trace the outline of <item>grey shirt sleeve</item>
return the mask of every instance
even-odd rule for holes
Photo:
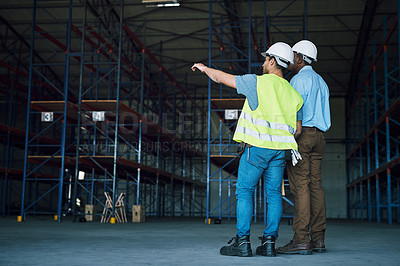
[[[252,111],[256,110],[258,106],[257,83],[257,76],[254,74],[247,74],[245,75],[235,76],[235,80],[237,89],[237,93],[240,94],[244,95],[247,99],[250,107]]]

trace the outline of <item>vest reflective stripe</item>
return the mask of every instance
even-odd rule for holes
[[[236,132],[245,134],[264,141],[276,142],[291,143],[296,143],[296,142],[293,136],[279,136],[267,134],[265,134],[255,131],[251,129],[240,126],[239,125],[236,129]]]
[[[296,130],[292,127],[286,124],[275,123],[269,122],[265,120],[253,118],[250,114],[243,112],[241,113],[243,114],[241,117],[246,120],[247,120],[256,126],[264,126],[273,129],[283,130],[288,132],[293,135],[294,135]]]

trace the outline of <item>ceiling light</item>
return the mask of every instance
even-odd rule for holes
[[[142,4],[147,4],[146,7],[173,7],[180,6],[180,2],[179,4],[177,0],[142,0]]]
[[[180,3],[168,3],[164,4],[157,4],[157,7],[171,7],[180,6]]]

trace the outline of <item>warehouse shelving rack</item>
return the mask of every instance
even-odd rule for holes
[[[188,96],[184,89],[147,48],[127,24],[121,23],[120,36],[127,39],[122,44],[136,44],[132,47],[125,47],[124,51],[136,51],[137,55],[121,54],[119,69],[121,78],[121,88],[127,95],[118,99],[82,99],[82,106],[89,107],[90,112],[97,111],[106,111],[114,117],[109,119],[117,126],[117,117],[125,115],[125,121],[118,125],[121,129],[118,135],[112,132],[104,135],[107,147],[107,139],[111,134],[114,136],[113,147],[124,145],[125,151],[121,153],[120,149],[113,154],[117,158],[114,166],[118,168],[115,174],[126,176],[125,187],[126,194],[135,196],[132,204],[128,202],[127,206],[138,205],[146,205],[146,214],[160,216],[164,214],[175,215],[176,208],[180,202],[178,211],[181,215],[185,215],[185,198],[190,204],[190,214],[194,215],[193,207],[196,202],[193,195],[198,190],[204,190],[204,184],[198,180],[186,178],[186,161],[202,155],[197,152],[185,152],[187,143],[178,136],[176,132],[172,132],[165,127],[162,115],[168,112],[172,112],[171,129],[177,125],[175,116],[180,108],[176,103],[176,89],[179,88],[184,95]],[[172,83],[174,99],[172,101],[165,97],[162,86],[157,84],[157,79],[145,66],[155,63],[159,69]],[[108,50],[113,48],[103,38],[100,31],[94,37],[106,46]],[[168,152],[162,152],[160,143],[168,144]],[[181,156],[182,166],[177,165],[175,158]],[[97,91],[93,93],[82,92],[81,95],[99,95]],[[192,188],[192,196],[189,200],[190,193],[185,193],[188,188]],[[101,17],[91,7],[91,11],[95,17]],[[91,160],[96,160],[96,156],[86,153]],[[109,86],[105,91],[107,95],[111,95]],[[95,144],[93,143],[89,151],[94,151]],[[113,18],[121,21],[121,17],[117,15]],[[159,117],[157,123],[150,120]],[[82,38],[93,47],[86,37]],[[91,128],[95,130],[100,128],[96,125]],[[121,180],[117,176],[113,176],[114,180]],[[102,129],[108,132],[107,125]],[[168,109],[167,101],[172,108]],[[90,88],[98,88],[91,84]],[[122,182],[118,181],[119,185],[124,185]],[[122,84],[130,88],[123,88]],[[79,149],[76,153],[82,154]],[[136,92],[136,97],[131,96]],[[94,132],[89,131],[89,136]],[[85,146],[90,142],[86,141]],[[105,153],[100,156],[107,156]],[[96,26],[91,26],[92,30]],[[76,177],[78,171],[76,167]],[[200,213],[202,212],[200,203]],[[177,148],[180,152],[176,153]],[[187,158],[188,153],[191,157]]]
[[[23,171],[20,165],[22,165],[21,158],[23,158],[25,136],[26,132],[20,129],[25,126],[16,122],[20,120],[21,112],[20,105],[26,105],[26,95],[28,92],[27,82],[29,77],[29,66],[23,63],[23,58],[29,57],[29,44],[9,22],[0,17],[1,22],[2,40],[5,55],[0,62],[1,69],[0,82],[2,85],[0,93],[4,97],[2,107],[3,115],[0,124],[2,151],[1,173],[0,177],[2,182],[1,212],[3,216],[12,212],[16,212],[20,207],[19,203],[21,198],[20,186],[23,176]],[[41,91],[35,91],[31,94],[38,98]],[[48,66],[43,66],[47,72],[54,74]],[[35,54],[39,62],[44,60],[35,52]],[[32,82],[41,83],[39,79],[33,77]],[[39,137],[35,140],[48,141],[50,140]],[[32,132],[29,136],[35,136]],[[44,176],[49,178],[49,175]]]
[[[288,21],[281,20],[279,16],[292,7],[294,3],[299,3],[300,1],[290,1],[274,15],[267,15],[269,9],[266,0],[261,3],[256,3],[258,10],[264,9],[263,17],[252,16],[253,2],[249,0],[247,4],[247,18],[238,12],[232,2],[230,7],[227,1],[209,0],[209,59],[208,66],[233,74],[239,74],[250,73],[261,74],[260,70],[263,63],[261,52],[271,44],[270,30],[276,30],[277,34],[283,33],[280,28],[288,27],[295,28],[293,36],[283,34],[280,40],[286,40],[291,43],[301,37],[307,38],[307,0],[301,1],[304,7],[303,19]],[[214,218],[218,219],[225,218],[231,219],[236,216],[236,210],[235,189],[239,159],[237,151],[238,144],[232,140],[237,120],[224,119],[224,112],[228,110],[238,110],[242,108],[244,101],[233,89],[221,85],[217,86],[209,79],[208,88],[208,110],[207,171],[207,219]],[[254,200],[254,221],[261,220],[266,224],[266,199],[262,189],[263,184],[261,179],[256,190]],[[285,196],[283,197],[285,204],[283,217],[291,218],[290,210],[293,203]],[[218,194],[217,204],[211,207],[211,196]],[[227,15],[218,17],[214,14],[222,14],[225,11]],[[216,164],[217,168],[212,167],[212,163]],[[289,187],[286,179],[285,187]]]
[[[33,8],[30,54],[28,94],[27,105],[25,145],[24,168],[22,188],[21,211],[21,220],[25,219],[26,214],[55,213],[60,222],[63,205],[64,184],[67,177],[67,165],[71,164],[73,158],[69,157],[74,141],[68,135],[73,136],[76,115],[74,116],[76,106],[71,103],[76,94],[71,88],[69,81],[71,59],[74,55],[71,46],[72,1],[69,1],[67,24],[49,14],[46,8],[42,7],[40,1],[34,1]],[[46,16],[54,20],[54,32],[46,32],[37,25],[37,17]],[[36,56],[35,49],[39,44],[47,53],[43,61]],[[34,141],[41,137],[54,138],[59,137],[56,144]],[[63,69],[64,75],[61,81],[53,72],[49,71],[50,67],[54,69]],[[57,178],[43,178],[40,174],[50,174]],[[57,204],[53,207],[52,200],[54,194],[57,198]],[[48,207],[38,206],[39,202],[47,202]],[[57,58],[57,62],[53,62],[53,58]],[[57,40],[54,35],[61,37]],[[52,99],[51,102],[45,99]],[[34,133],[33,137],[30,132]]]
[[[188,85],[182,86],[135,34],[128,25],[123,22],[124,1],[114,1],[110,3],[99,1],[83,1],[83,20],[81,25],[72,22],[73,2],[68,1],[68,19],[54,18],[41,1],[35,1],[33,14],[30,69],[29,74],[27,129],[25,137],[25,161],[24,165],[21,219],[25,219],[26,214],[56,213],[58,221],[67,213],[71,212],[75,221],[78,215],[89,215],[78,206],[79,202],[104,207],[104,192],[109,192],[115,201],[119,193],[124,192],[127,209],[137,205],[146,205],[146,214],[157,216],[186,216],[203,215],[205,188],[202,165],[204,154],[191,142],[202,130],[191,123],[191,135],[185,134],[185,125],[181,126],[178,121],[189,109],[205,110],[197,102],[196,97],[188,95]],[[47,51],[47,57],[39,61],[34,47],[39,41]],[[35,22],[37,15],[54,19],[54,23],[42,26]],[[44,126],[39,117],[43,113],[52,114],[55,120]],[[56,68],[65,67],[65,71],[57,71],[64,75],[61,79],[49,71],[49,67]],[[152,64],[158,66],[156,73],[146,66]],[[58,200],[56,208],[50,204],[55,196]],[[49,135],[58,141],[49,141]],[[115,205],[109,211],[114,215]],[[177,92],[185,96],[178,99]],[[105,120],[95,122],[99,116]],[[57,29],[65,31],[64,37]],[[48,201],[49,205],[37,204]],[[43,172],[51,173],[44,177]],[[181,127],[183,131],[174,130]],[[167,94],[174,96],[172,100]]]
[[[347,179],[348,217],[352,219],[358,219],[371,221],[375,220],[379,223],[384,219],[391,225],[395,216],[400,223],[400,141],[399,137],[400,131],[400,107],[399,72],[400,36],[398,23],[400,14],[399,11],[396,18],[391,20],[385,17],[383,23],[383,37],[377,50],[376,42],[380,40],[373,40],[373,52],[372,57],[367,57],[365,64],[365,73],[359,76],[358,87],[352,91],[352,101],[348,101],[347,130]],[[400,0],[397,8],[400,12]],[[389,31],[387,24],[391,25]]]

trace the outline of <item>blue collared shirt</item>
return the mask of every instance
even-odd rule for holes
[[[323,78],[314,71],[311,66],[305,66],[291,79],[290,83],[301,95],[303,99],[303,106],[299,112],[302,112],[302,126],[309,127],[316,127],[325,132],[331,127],[331,121],[329,101],[329,89]]]

